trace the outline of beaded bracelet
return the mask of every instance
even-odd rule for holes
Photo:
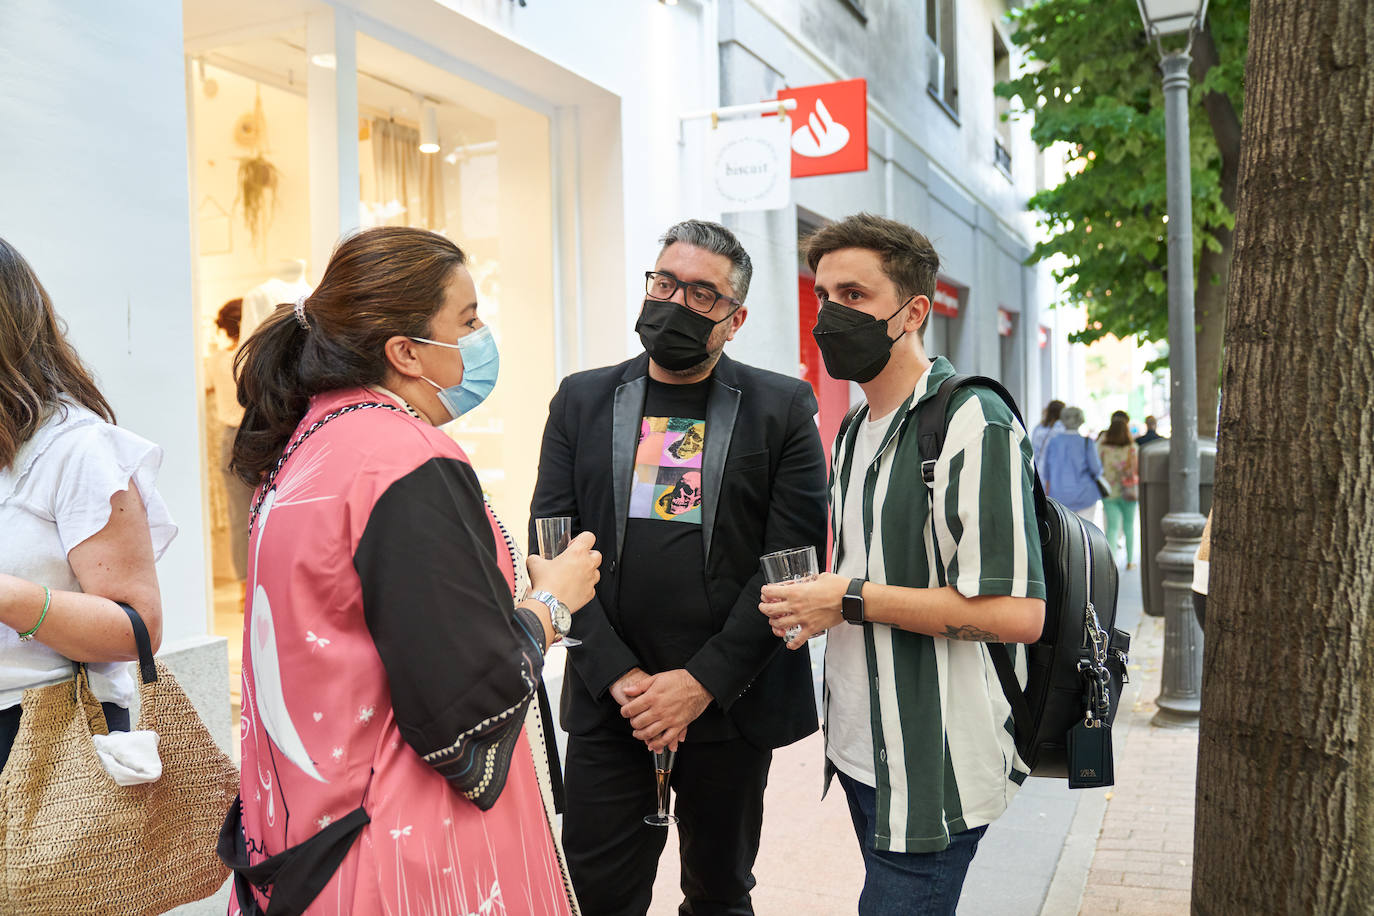
[[[43,586],[45,594],[45,602],[40,617],[35,625],[29,631],[19,634],[20,641],[29,641],[33,639],[35,634],[44,621],[50,605],[51,599],[51,592],[48,586]]]

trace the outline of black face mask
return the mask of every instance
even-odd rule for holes
[[[672,371],[681,371],[700,364],[710,356],[709,337],[720,322],[714,322],[705,316],[667,300],[646,299],[635,328],[647,353],[659,366]],[[726,320],[733,315],[733,311],[722,320]]]
[[[895,338],[887,337],[887,323],[892,317],[906,309],[910,299],[885,320],[875,318],[861,311],[826,299],[822,302],[812,334],[818,346],[828,373],[833,378],[865,383],[876,377],[886,366],[890,358],[892,345],[905,334],[905,330]]]

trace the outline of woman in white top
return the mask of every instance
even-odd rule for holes
[[[138,658],[131,625],[117,601],[133,607],[146,623],[155,651],[161,639],[162,611],[154,564],[177,531],[154,485],[162,450],[113,424],[113,412],[64,334],[47,293],[21,254],[0,238],[0,571],[0,767],[7,761],[21,715],[22,691],[72,678],[72,661],[87,662],[92,690],[103,703],[110,729],[128,728],[128,707],[136,688],[126,662]]]

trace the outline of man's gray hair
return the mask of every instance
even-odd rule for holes
[[[743,303],[746,299],[752,276],[752,262],[747,252],[733,233],[721,224],[700,220],[686,220],[671,227],[660,239],[662,247],[660,254],[674,243],[681,242],[726,257],[731,263],[729,282],[735,298]]]
[[[1064,425],[1067,430],[1076,430],[1083,424],[1085,417],[1083,410],[1080,408],[1072,406],[1066,408],[1061,412],[1060,420]]]

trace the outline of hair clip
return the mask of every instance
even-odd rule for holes
[[[302,294],[294,302],[293,310],[296,320],[303,329],[309,330],[309,324],[305,316],[305,305],[308,294]]]

